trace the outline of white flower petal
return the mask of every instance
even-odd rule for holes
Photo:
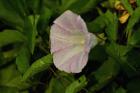
[[[83,68],[84,68],[87,63],[88,59],[88,55],[91,48],[95,46],[97,44],[97,40],[95,35],[91,33],[88,32],[86,25],[84,21],[79,15],[75,14],[69,10],[65,12],[59,17],[54,21],[54,25],[51,28],[50,36],[51,42],[51,53],[53,54],[53,58],[54,64],[58,69],[69,73],[77,73],[81,72]]]
[[[83,51],[84,49],[84,47],[82,46],[71,46],[73,47],[66,48],[56,52],[54,52],[53,56],[54,54],[54,64],[58,65],[56,66],[58,67],[65,63],[67,60],[76,54],[77,54]]]
[[[68,10],[65,12],[59,17],[54,21],[54,23],[60,26],[67,31],[74,33],[82,32],[85,33],[86,32],[87,34],[87,29],[86,25],[84,21],[79,15],[75,14],[72,12]]]
[[[90,49],[96,46],[97,44],[97,38],[94,34],[90,33],[88,33],[87,36],[86,41],[87,41],[85,45],[85,51],[89,53]]]
[[[70,73],[77,73],[81,72],[81,71],[86,64],[87,63],[88,55],[85,56],[85,53],[83,51],[83,47],[79,46],[74,46],[76,47],[67,48],[62,50],[55,53],[54,54],[53,59],[54,57],[54,63],[56,67],[63,71]]]
[[[51,36],[50,34],[51,42],[51,53],[58,51],[67,47],[67,48],[71,46],[78,45],[79,45],[84,42],[85,42],[85,38],[84,34],[79,33],[77,34],[68,33],[67,31],[63,30],[64,29],[59,26],[55,24],[55,26],[54,24],[51,28]]]

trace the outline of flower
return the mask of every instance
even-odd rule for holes
[[[88,59],[88,55],[90,51],[90,49],[96,45],[97,43],[97,39],[95,35],[91,33],[88,32],[86,25],[83,19],[78,15],[69,10],[68,10],[65,12],[59,17],[55,20],[53,25],[51,27],[50,34],[51,48],[51,52],[53,56],[54,65],[59,69],[59,70],[64,71],[68,73],[77,73],[81,72],[83,68],[84,68],[87,63]]]

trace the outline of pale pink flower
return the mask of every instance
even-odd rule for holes
[[[88,55],[90,51],[90,49],[96,45],[97,44],[97,40],[95,35],[91,33],[88,32],[86,25],[83,19],[78,15],[74,13],[69,10],[68,10],[65,12],[59,17],[55,20],[53,25],[52,25],[50,33],[51,47],[51,53],[53,54],[53,58],[54,64],[59,70],[64,71],[70,73],[77,73],[81,72],[83,68],[84,68],[87,63],[88,59]]]

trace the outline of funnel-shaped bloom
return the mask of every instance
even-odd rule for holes
[[[68,10],[68,11],[65,12],[59,17],[55,20],[53,25],[52,25],[50,33],[51,47],[51,53],[53,54],[53,58],[54,64],[58,69],[69,73],[77,73],[81,72],[83,68],[84,68],[87,63],[88,59],[88,55],[91,48],[95,46],[97,43],[97,41],[96,36],[91,33],[88,32],[86,25],[82,18],[78,15]]]

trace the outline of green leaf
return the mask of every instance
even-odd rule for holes
[[[44,2],[45,6],[46,6],[50,9],[55,12],[59,12],[60,2],[60,0],[45,0]],[[54,8],[54,6],[55,6],[55,7]]]
[[[59,10],[63,11],[68,10],[68,9],[73,11],[77,13],[83,13],[87,12],[92,9],[95,8],[98,3],[102,1],[103,0],[72,0],[69,2],[66,1],[68,0],[63,0],[62,3],[61,9]]]
[[[113,42],[117,40],[118,24],[118,19],[116,14],[114,14],[109,11],[107,11],[105,15],[106,20],[106,24],[107,26],[105,30],[107,34],[109,40]]]
[[[30,86],[31,88],[31,84],[30,84],[26,82],[22,81],[22,76],[19,76],[15,77],[5,84],[4,85],[4,86],[16,88],[19,90],[24,90],[29,88]]]
[[[97,5],[102,1],[104,0],[80,0],[74,4],[70,7],[70,9],[78,13],[84,13],[89,11],[95,8],[96,8]],[[82,2],[81,3],[81,1],[82,1]],[[77,8],[77,6],[78,6],[78,7]]]
[[[49,9],[45,7],[44,6],[41,12],[40,16],[38,20],[37,27],[38,32],[42,34],[45,34],[42,32],[47,30],[46,29],[49,23],[49,21],[52,15],[52,11]]]
[[[15,56],[17,56],[20,49],[20,46],[22,46],[21,44],[19,47],[15,47],[12,49],[5,51],[0,52],[0,67],[1,67],[9,63],[15,58],[17,57]],[[17,45],[19,44],[16,44],[13,46]],[[10,47],[9,45],[8,47]]]
[[[13,0],[3,0],[4,3],[7,7],[8,5],[8,9],[9,8],[19,15],[22,19],[24,18],[25,14],[25,5],[24,7],[25,2],[22,0],[18,1],[20,0],[14,0],[14,3]]]
[[[134,69],[133,71],[132,69],[127,67],[127,70],[125,67],[125,72],[129,78],[135,77],[140,75],[139,71],[140,73],[140,69],[138,68],[140,68],[140,64],[139,60],[140,56],[139,52],[140,52],[139,50],[134,48],[135,49],[133,49],[127,53],[126,59],[127,63],[129,63]]]
[[[125,89],[121,87],[117,89],[115,93],[127,93]]]
[[[115,3],[117,0],[109,0],[108,2],[109,2],[109,4],[111,8],[114,8]],[[119,1],[119,0],[118,1]]]
[[[52,77],[50,81],[49,85],[46,90],[45,93],[57,93],[55,92],[60,93],[65,93],[66,88],[74,81],[74,79],[73,75],[69,74],[63,74],[63,72],[59,72],[55,74],[58,75],[56,77]]]
[[[133,7],[132,9],[131,5],[128,0],[121,0],[121,1],[123,5],[126,9],[132,16],[133,13]]]
[[[19,52],[18,56],[16,58],[16,64],[18,69],[21,73],[25,73],[25,72],[29,67],[29,63],[30,65],[29,61],[30,55],[28,48],[27,50],[27,47],[23,46]]]
[[[110,82],[111,82],[114,77],[116,77],[116,75],[117,75],[119,71],[119,67],[115,60],[111,58],[110,58],[106,61],[105,61],[103,65],[94,73],[93,74],[95,78],[97,81],[97,83],[93,85],[93,86],[89,88],[90,93],[94,93],[94,92],[99,90],[103,88],[105,86]]]
[[[17,31],[13,30],[5,30],[2,32],[0,32],[0,47],[13,43],[22,42],[23,42],[27,39],[23,36],[23,34]]]
[[[139,0],[136,0],[137,6],[140,7],[140,3]]]
[[[41,6],[41,1],[43,0],[25,0],[28,7],[28,10],[32,10],[34,12],[32,13],[36,13],[35,14],[39,12],[42,5]]]
[[[28,40],[27,43],[28,46],[27,47],[31,50],[29,51],[33,54],[36,42],[36,37],[38,33],[37,32],[37,27],[36,27],[39,16],[31,16],[33,15],[29,16],[25,19],[25,25],[23,31],[23,32]]]
[[[119,59],[127,54],[131,49],[131,47],[123,45],[120,45],[116,43],[110,43],[112,44],[107,44],[106,46],[106,50],[108,54],[112,57],[116,59]]]
[[[98,32],[103,32],[104,29],[106,25],[105,20],[105,15],[104,14],[99,16],[97,18],[91,22],[87,23],[88,30],[91,32],[95,32],[100,33]]]
[[[81,76],[80,78],[72,83],[66,88],[66,92],[64,93],[78,93],[81,89],[87,85],[86,77],[85,76]]]
[[[138,7],[138,9],[137,7],[131,16],[128,22],[128,24],[126,28],[126,35],[128,36],[128,40],[129,39],[132,33],[133,29],[133,28],[138,21],[139,23],[140,18],[139,14],[140,16],[140,12],[138,11],[140,11],[140,7]]]
[[[138,44],[139,46],[140,42],[140,37],[139,39],[140,35],[140,29],[138,29],[138,30],[134,32],[130,38],[128,38],[128,40],[127,44],[132,46],[137,47]]]
[[[4,87],[0,87],[0,92],[3,93],[19,93],[19,91],[15,88]]]
[[[0,85],[2,85],[8,83],[10,80],[19,75],[19,73],[16,69],[16,66],[14,65],[10,65],[0,70]]]
[[[13,27],[21,30],[21,27],[22,29],[24,22],[23,24],[24,21],[23,20],[17,12],[18,11],[16,11],[12,8],[11,3],[7,2],[7,0],[1,0],[0,3],[0,11],[1,9],[0,16],[1,21],[2,20],[11,26],[13,26]]]
[[[18,89],[19,90],[29,88],[29,85],[31,84],[28,84],[22,81],[22,77],[18,71],[16,70],[16,66],[12,64],[13,65],[10,65],[0,70],[0,86],[5,87]]]
[[[27,69],[27,70],[23,76],[23,81],[25,81],[32,77],[36,74],[45,70],[49,68],[52,63],[52,56],[53,55],[49,54],[48,55],[41,58],[36,61],[31,65],[29,69]]]
[[[62,0],[61,3],[62,3],[60,7],[60,10],[63,11],[67,10],[72,4],[77,2],[79,0],[70,0],[68,3],[67,0]]]
[[[6,60],[9,61],[16,57],[18,55],[20,48],[21,47],[17,47],[17,48],[9,50],[10,51],[5,51],[1,54],[3,54],[3,58],[5,59],[6,62]]]
[[[131,51],[132,47],[128,46],[121,45],[114,43],[111,44],[106,47],[107,54],[108,53],[110,56],[111,57],[116,60],[117,63],[120,64],[120,65],[124,71],[128,71],[126,70],[128,69],[134,72],[136,71],[135,67],[128,62],[127,60],[127,56],[126,56],[129,51]]]
[[[28,36],[28,37],[30,41],[29,42],[31,46],[30,47],[31,53],[33,54],[36,42],[36,37],[38,33],[37,32],[37,24],[39,17],[40,16],[35,15],[37,16],[29,16],[29,19],[32,24],[31,28],[32,26],[32,28],[30,36]]]

